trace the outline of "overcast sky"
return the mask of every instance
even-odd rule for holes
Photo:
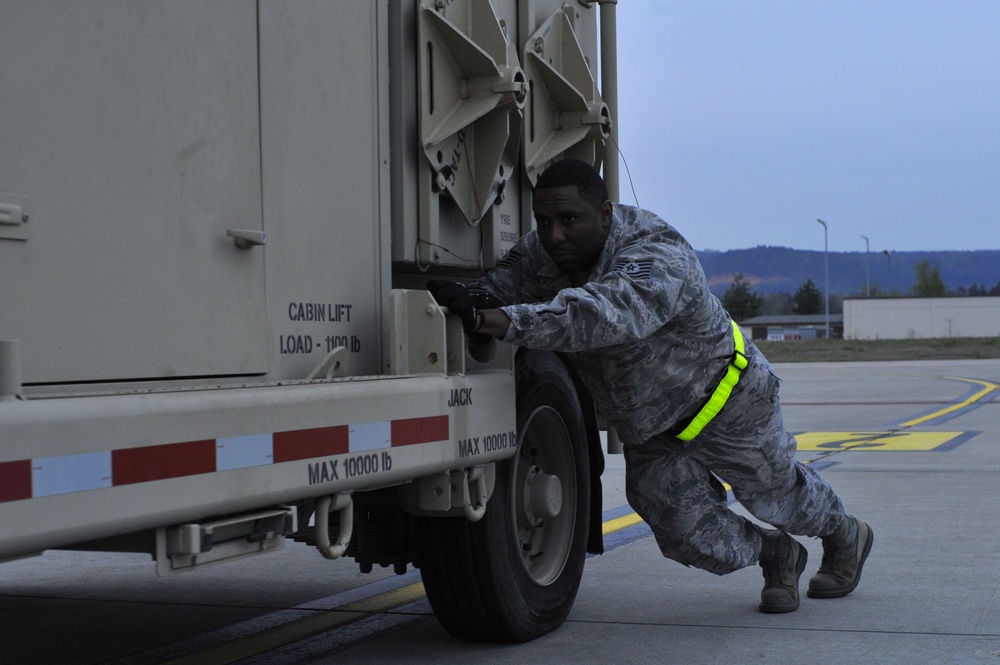
[[[823,250],[824,236],[818,217],[829,223],[829,251],[865,251],[865,234],[873,251],[1000,249],[1000,0],[620,0],[617,9],[620,89],[620,143],[640,205],[660,214],[684,233],[696,249],[736,249],[767,245]],[[627,175],[622,167],[621,201],[635,203]]]

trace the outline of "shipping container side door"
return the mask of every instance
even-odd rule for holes
[[[18,210],[18,224],[0,224],[0,338],[21,339],[24,383],[53,383],[265,373],[267,369],[263,246],[238,247],[229,230],[262,232],[257,55],[257,2],[250,0],[205,3],[200,1],[59,3],[7,0],[0,10],[0,210]]]
[[[304,379],[320,366],[328,354],[341,348],[344,362],[338,371],[350,375],[384,373],[382,328],[389,275],[388,220],[388,77],[386,10],[383,3],[355,2],[282,2],[267,0],[260,2],[260,98],[264,220],[271,241],[267,250],[267,297],[272,325],[271,353],[275,354],[270,376],[280,379]]]

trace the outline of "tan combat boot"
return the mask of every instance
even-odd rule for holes
[[[761,529],[762,545],[759,564],[763,570],[765,585],[761,593],[760,611],[767,613],[786,613],[794,611],[799,607],[799,595],[798,591],[799,579],[806,565],[808,553],[804,547],[785,533],[777,530]]]
[[[867,524],[851,516],[846,516],[836,531],[832,534],[822,539],[824,552],[820,568],[809,583],[807,594],[810,598],[836,598],[846,596],[855,589],[859,581],[864,563],[871,550],[873,539],[873,531]]]

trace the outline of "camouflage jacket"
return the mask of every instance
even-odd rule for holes
[[[510,305],[501,307],[513,322],[504,341],[534,349],[565,352],[594,397],[600,413],[615,426],[625,443],[639,443],[691,417],[714,390],[735,350],[729,316],[710,289],[694,250],[678,231],[654,214],[636,207],[615,204],[608,238],[586,284],[574,288],[567,275],[558,270],[541,245],[534,230],[522,237],[491,273],[471,286],[474,291],[484,291]],[[747,339],[747,356],[758,355]]]

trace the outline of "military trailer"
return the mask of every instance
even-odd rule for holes
[[[587,549],[600,548],[600,435],[592,402],[559,356],[495,344],[490,354],[470,355],[459,319],[438,307],[424,288],[427,278],[471,279],[490,269],[531,225],[532,181],[552,160],[573,155],[601,167],[615,192],[614,111],[615,1],[455,0],[153,2],[4,0],[0,10],[0,561],[61,549],[150,553],[161,576],[280,549],[288,539],[312,543],[325,558],[353,558],[361,568],[419,566],[430,603],[447,630],[464,639],[529,640],[560,625],[574,602]]]

